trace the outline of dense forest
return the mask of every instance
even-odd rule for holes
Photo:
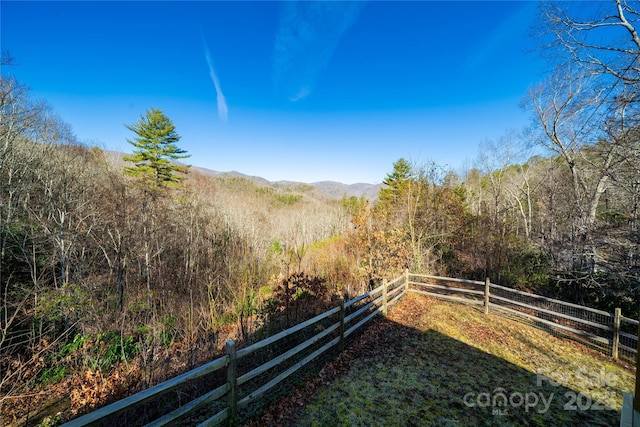
[[[611,1],[603,15],[576,20],[568,10],[549,4],[541,10],[543,50],[554,54],[551,77],[531,89],[523,103],[533,116],[531,128],[510,131],[498,140],[483,142],[474,165],[456,173],[439,164],[390,159],[390,168],[376,201],[347,195],[336,201],[305,185],[268,185],[237,177],[214,176],[185,165],[189,154],[180,149],[179,131],[160,110],[150,109],[130,126],[134,155],[124,156],[78,142],[67,124],[45,103],[34,99],[26,86],[11,75],[10,59],[5,55],[0,90],[0,412],[17,419],[58,392],[71,396],[65,417],[88,411],[212,359],[227,337],[248,341],[276,327],[285,327],[332,306],[338,297],[355,295],[404,270],[473,279],[490,278],[493,282],[607,310],[620,306],[627,317],[638,317],[640,274],[640,154],[638,101],[640,39],[634,29],[639,11],[621,1]],[[599,44],[611,26],[616,45]]]

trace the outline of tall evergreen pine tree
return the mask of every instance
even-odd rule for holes
[[[134,166],[125,167],[125,174],[141,177],[147,180],[156,187],[166,187],[181,182],[184,178],[181,174],[188,173],[189,166],[172,163],[173,160],[191,157],[175,144],[180,140],[180,136],[176,133],[174,124],[160,109],[150,108],[137,122],[131,125],[124,125],[139,136],[132,140],[126,140],[136,148],[131,156],[125,156],[123,160],[134,163]]]
[[[382,204],[392,205],[397,202],[398,196],[405,190],[407,183],[411,178],[412,168],[410,163],[402,157],[393,163],[393,172],[389,173],[383,181],[383,183],[388,186],[381,189],[379,193],[379,199]]]

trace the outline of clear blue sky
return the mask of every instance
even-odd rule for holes
[[[508,130],[529,124],[529,114],[521,110],[518,104],[529,86],[542,79],[543,65],[535,54],[527,53],[536,41],[529,37],[530,25],[536,16],[538,3],[521,1],[305,2],[39,2],[2,0],[1,4],[1,48],[16,58],[16,65],[4,69],[31,87],[34,97],[46,99],[60,116],[69,123],[80,141],[119,151],[131,152],[126,140],[134,135],[123,126],[134,122],[150,107],[161,108],[174,122],[182,138],[179,145],[193,155],[187,162],[219,171],[234,170],[272,180],[364,182],[380,183],[400,156],[418,162],[432,161],[456,169],[475,157],[481,140],[498,138]]]

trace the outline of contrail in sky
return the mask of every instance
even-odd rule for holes
[[[292,103],[304,98],[311,93],[316,80],[321,70],[329,61],[341,37],[356,21],[362,6],[362,2],[342,2],[289,1],[282,3],[273,56],[273,78],[276,90],[284,94]]]
[[[223,93],[221,89],[219,80],[215,72],[215,71],[209,50],[203,36],[202,39],[204,50],[205,57],[209,70],[210,76],[214,84],[217,96],[217,106],[219,118],[224,122],[228,122],[228,107]]]

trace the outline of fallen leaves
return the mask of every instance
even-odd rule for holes
[[[138,368],[133,368],[125,372],[121,371],[122,367],[115,369],[105,376],[100,370],[86,369],[73,386],[70,394],[71,402],[71,414],[75,415],[88,412],[94,409],[105,405],[110,402],[118,400],[126,396],[131,386],[139,381],[140,373]]]

